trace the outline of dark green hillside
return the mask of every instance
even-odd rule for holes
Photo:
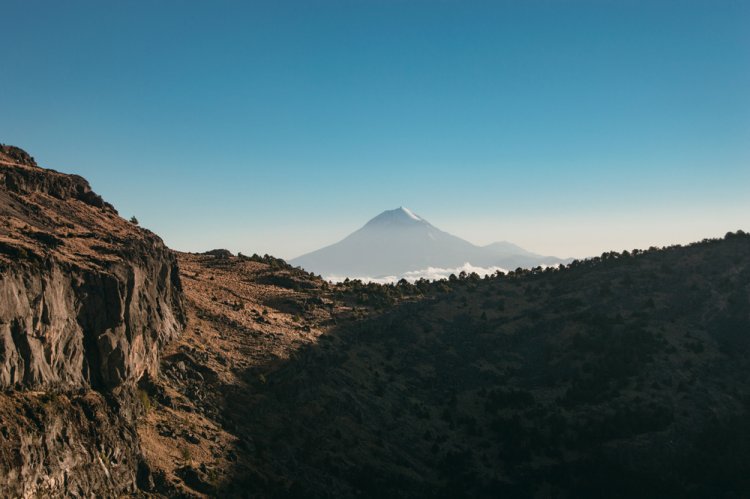
[[[233,490],[260,490],[270,495],[398,497],[429,496],[452,497],[625,497],[648,496],[743,497],[750,486],[750,236],[741,233],[684,247],[620,254],[612,253],[559,270],[521,271],[489,279],[467,276],[440,283],[381,287],[349,283],[336,287],[332,294],[361,307],[361,321],[345,321],[260,381],[247,374],[258,395],[252,405],[227,416],[235,423],[251,458],[249,468],[238,468]]]

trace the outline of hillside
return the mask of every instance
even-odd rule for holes
[[[521,270],[485,278],[466,273],[440,281],[379,285],[355,280],[332,284],[272,256],[235,256],[223,249],[199,254],[173,253],[155,234],[121,218],[81,177],[43,169],[21,149],[0,145],[0,483],[4,495],[23,497],[634,497],[744,497],[750,487],[750,238],[742,231],[687,246],[608,254],[556,268]]]
[[[339,242],[290,260],[291,264],[324,276],[359,278],[391,276],[401,277],[406,273],[426,269],[430,267],[453,269],[468,263],[480,267],[500,267],[506,269],[526,268],[563,263],[563,259],[535,254],[508,242],[500,242],[481,247],[439,229],[405,207],[395,209],[383,212],[369,221],[362,227]]]
[[[158,376],[160,347],[179,334],[184,325],[184,310],[176,259],[157,236],[120,218],[114,208],[93,192],[84,178],[38,167],[32,157],[18,148],[0,145],[0,388],[0,483],[3,495],[25,497],[115,495],[137,492],[138,470],[143,466],[134,422],[143,409],[136,395],[136,383],[145,376]]]
[[[738,234],[685,247],[606,255],[559,270],[531,271],[485,279],[469,275],[442,282],[392,286],[365,285],[355,281],[332,286],[274,259],[232,257],[222,252],[204,255],[179,254],[191,323],[183,337],[171,344],[163,365],[164,378],[152,389],[153,407],[141,429],[146,456],[152,455],[156,489],[171,496],[178,493],[273,497],[387,496],[494,497],[632,497],[637,496],[738,497],[748,490],[750,444],[748,420],[750,325],[750,236]]]

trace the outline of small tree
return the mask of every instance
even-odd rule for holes
[[[136,217],[134,216],[133,215],[130,219],[130,222],[135,225],[138,225],[139,223]]]

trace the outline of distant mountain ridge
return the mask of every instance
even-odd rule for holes
[[[401,207],[385,211],[367,222],[364,226],[337,243],[303,255],[291,260],[291,264],[324,276],[373,277],[399,275],[431,267],[454,268],[468,263],[481,267],[500,267],[508,269],[565,263],[570,260],[535,254],[509,242],[498,242],[483,246],[478,246],[458,237],[438,229],[423,218],[407,208]]]

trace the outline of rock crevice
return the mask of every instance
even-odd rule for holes
[[[156,235],[125,220],[80,177],[39,168],[29,155],[18,149],[0,145],[0,389],[0,480],[6,494],[20,497],[117,495],[134,491],[141,452],[134,421],[144,410],[136,394],[136,383],[145,375],[158,376],[160,347],[180,333],[185,325],[182,290],[175,256]]]

